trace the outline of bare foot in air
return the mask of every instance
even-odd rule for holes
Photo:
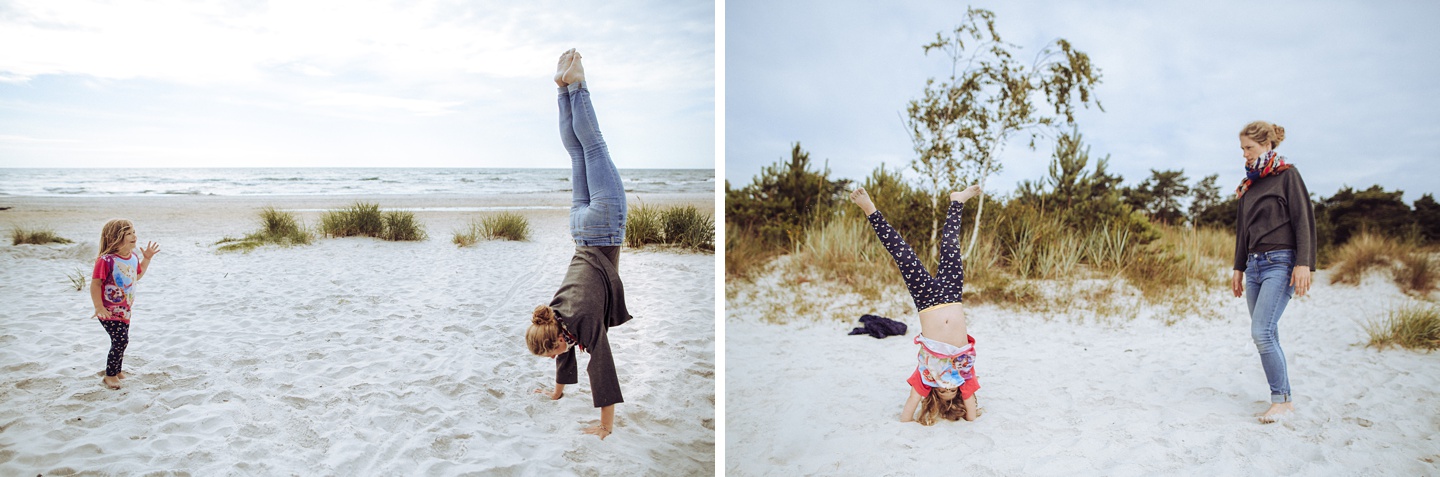
[[[1295,409],[1292,402],[1286,402],[1284,403],[1272,403],[1271,407],[1258,419],[1263,423],[1270,423],[1277,422],[1287,417],[1293,413]]]
[[[563,80],[564,74],[569,67],[574,50],[573,49],[563,52],[560,56],[557,65],[557,69],[553,79],[559,87],[564,87],[568,85]]]
[[[867,217],[872,214],[877,210],[867,193],[862,187],[855,190],[850,194],[850,199],[860,207]]]
[[[951,201],[963,203],[974,197],[979,195],[982,191],[978,185],[972,185],[961,191],[952,192],[950,196]]]
[[[102,381],[104,385],[112,389],[121,389],[121,384],[119,378],[116,376],[106,376]]]
[[[561,81],[568,85],[578,83],[584,81],[584,70],[581,61],[581,55],[574,49],[570,49],[571,56],[569,65],[561,77]]]

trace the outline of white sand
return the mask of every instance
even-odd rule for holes
[[[173,472],[197,475],[708,475],[714,471],[714,255],[625,249],[619,262],[634,320],[609,332],[627,403],[617,405],[617,432],[603,442],[580,431],[598,419],[585,373],[558,403],[532,393],[534,388],[553,386],[554,361],[529,355],[522,338],[532,308],[551,299],[573,251],[564,210],[526,210],[535,231],[531,242],[492,241],[461,249],[450,243],[450,233],[481,213],[445,211],[417,213],[431,239],[417,243],[395,243],[366,238],[323,239],[309,246],[217,254],[209,243],[255,230],[254,210],[264,204],[297,209],[343,206],[356,198],[141,197],[116,199],[2,198],[0,221],[8,239],[9,224],[48,225],[82,244],[0,247],[0,475]],[[135,220],[141,243],[157,239],[164,247],[139,287],[122,391],[103,388],[99,377],[109,343],[102,327],[91,318],[90,294],[67,288],[66,272],[90,270],[101,223],[114,215]],[[479,198],[418,196],[368,198],[386,207],[431,207],[567,205],[568,195]],[[705,195],[646,198],[649,203],[695,203],[708,211],[714,198]]]
[[[1331,286],[1322,271],[1310,297],[1292,300],[1280,323],[1281,339],[1289,360],[1297,416],[1280,424],[1260,424],[1254,417],[1268,407],[1269,391],[1250,332],[1244,299],[1228,298],[1228,289],[1212,290],[1217,317],[1188,316],[1168,327],[1159,308],[1147,307],[1140,318],[1112,323],[1058,319],[982,306],[969,307],[971,334],[977,338],[977,371],[983,387],[977,394],[985,414],[974,422],[942,422],[931,427],[897,421],[908,392],[905,380],[914,368],[916,348],[910,340],[920,327],[913,313],[894,317],[912,326],[908,337],[846,336],[869,308],[854,296],[809,282],[798,296],[778,287],[781,278],[774,273],[727,295],[726,350],[726,475],[978,475],[1440,475],[1440,354],[1366,348],[1362,323],[1407,300],[1385,277],[1373,276],[1360,287]],[[883,310],[908,299],[897,279]],[[787,309],[800,313],[782,325],[766,323]]]

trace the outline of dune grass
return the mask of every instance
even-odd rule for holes
[[[319,228],[323,235],[334,238],[356,236],[370,237],[393,241],[418,241],[427,239],[427,235],[412,212],[404,211],[381,212],[379,205],[374,203],[357,202],[345,208],[327,211],[321,217]]]
[[[215,243],[220,246],[217,251],[249,251],[262,245],[271,244],[284,246],[305,245],[312,243],[314,237],[293,214],[279,210],[273,207],[267,207],[260,210],[258,214],[260,229],[241,238],[225,237]]]
[[[1433,304],[1420,302],[1403,305],[1389,310],[1383,319],[1373,320],[1365,325],[1365,330],[1369,336],[1368,346],[1384,349],[1393,345],[1414,350],[1433,351],[1440,348],[1440,308]]]
[[[1393,271],[1393,277],[1398,286],[1406,293],[1419,296],[1427,296],[1437,288],[1437,282],[1440,282],[1440,272],[1436,272],[1440,266],[1430,254],[1424,251],[1416,250],[1401,255],[1398,265]]]
[[[77,267],[68,274],[66,275],[68,280],[75,291],[83,291],[90,280],[90,276],[86,274],[85,270]]]
[[[749,281],[762,270],[765,264],[775,257],[783,253],[780,248],[766,246],[756,231],[745,228],[733,223],[725,223],[725,271],[726,280]],[[728,292],[732,287],[727,287]]]
[[[692,205],[664,209],[660,214],[660,218],[666,243],[672,244],[693,250],[702,251],[714,251],[715,233],[715,225],[713,217],[709,214],[702,213],[698,208]]]
[[[665,225],[662,217],[663,213],[661,209],[640,202],[628,209],[625,236],[625,242],[628,247],[637,248],[649,244],[658,244],[665,243]]]
[[[714,251],[715,235],[715,223],[712,216],[701,211],[693,205],[663,208],[639,203],[630,207],[628,211],[625,235],[625,242],[628,247],[636,248],[652,244],[670,244],[697,251]]]
[[[509,212],[483,216],[480,221],[471,221],[467,229],[453,232],[452,242],[461,247],[467,247],[473,245],[482,239],[493,240],[497,239],[517,241],[528,241],[532,230],[527,218],[521,214]]]
[[[16,225],[12,227],[11,236],[13,245],[58,243],[65,244],[74,242],[55,233],[53,229],[46,227],[29,228]]]
[[[1429,251],[1416,244],[1369,232],[1363,232],[1335,250],[1331,278],[1331,283],[1358,285],[1369,271],[1389,271],[1394,282],[1404,293],[1424,297],[1435,291],[1440,283],[1440,266]]]

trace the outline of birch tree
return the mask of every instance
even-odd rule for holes
[[[917,155],[910,165],[926,178],[936,200],[961,182],[978,181],[983,190],[987,177],[1001,171],[1002,165],[997,156],[1015,135],[1029,135],[1028,146],[1033,150],[1037,139],[1051,133],[1059,125],[1073,125],[1076,106],[1104,108],[1092,96],[1093,87],[1100,82],[1100,70],[1092,65],[1088,55],[1076,49],[1065,39],[1057,38],[1040,49],[1028,64],[1016,58],[1021,47],[1003,41],[995,29],[994,14],[988,10],[968,8],[965,20],[951,31],[937,33],[934,41],[923,46],[926,56],[935,51],[951,61],[951,73],[948,78],[927,80],[923,98],[909,102],[905,122]],[[986,202],[983,194],[979,199],[971,240],[964,253],[968,256],[975,245]],[[939,225],[938,219],[932,221],[931,241],[933,246]]]

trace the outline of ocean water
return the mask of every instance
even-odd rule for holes
[[[259,195],[348,195],[431,194],[486,195],[518,193],[571,192],[570,169],[476,168],[145,168],[121,169],[0,168],[0,196],[111,196],[190,195],[250,196]],[[632,193],[709,193],[715,191],[715,171],[711,169],[620,169],[626,191]]]

